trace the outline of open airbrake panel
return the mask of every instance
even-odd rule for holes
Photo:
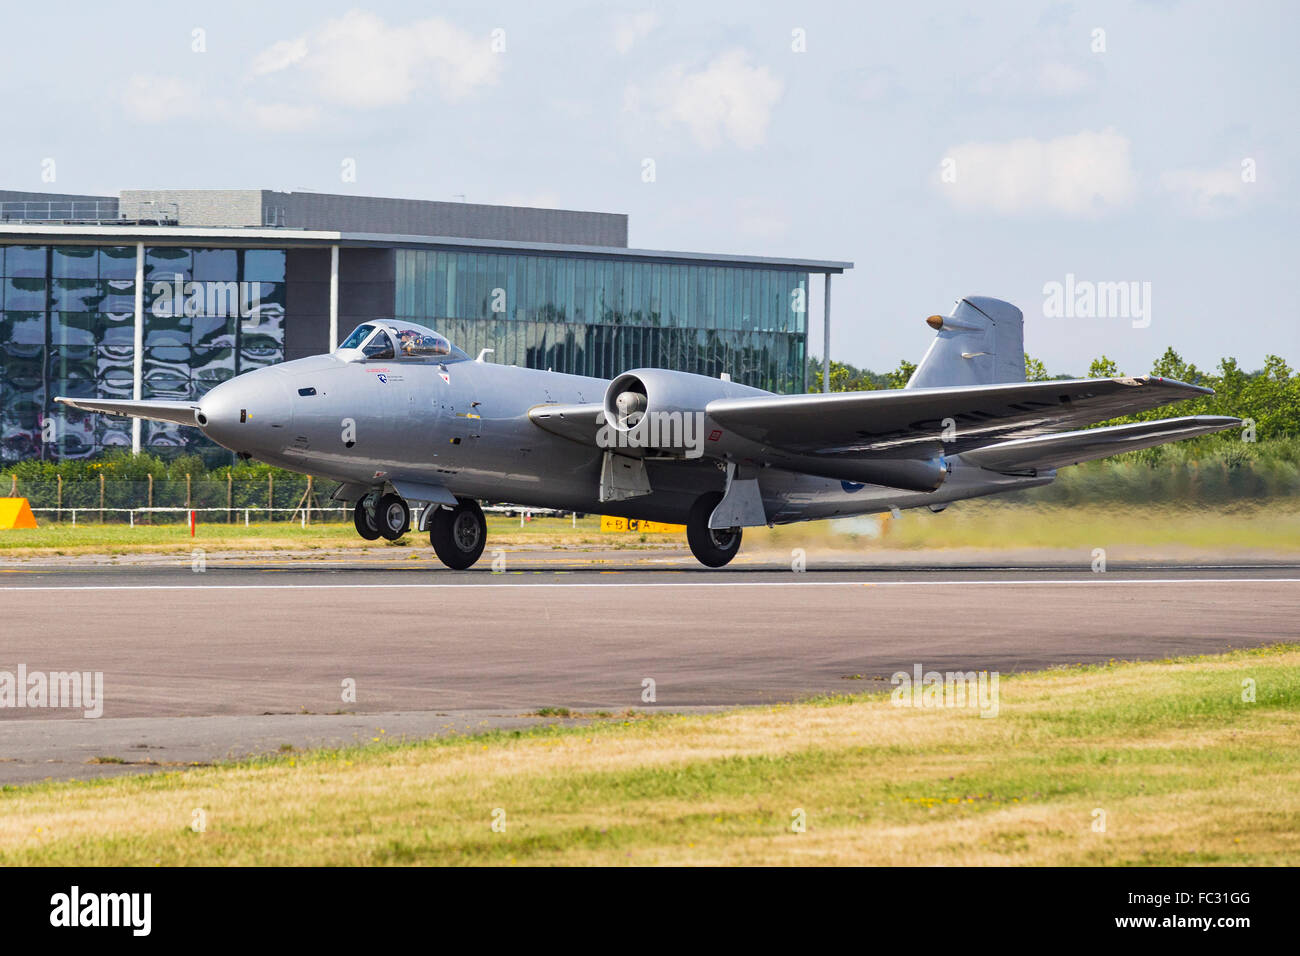
[[[651,494],[651,490],[644,458],[635,458],[607,451],[603,454],[599,495],[599,502],[619,501]]]

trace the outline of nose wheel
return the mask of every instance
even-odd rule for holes
[[[375,510],[376,523],[380,535],[389,540],[397,540],[409,529],[409,509],[404,500],[398,495],[390,493],[384,495],[380,498]]]
[[[354,525],[359,535],[365,540],[377,540],[380,536],[380,530],[375,515],[375,495],[367,495],[356,502],[354,509]]]
[[[687,532],[688,542],[694,556],[703,564],[712,568],[722,567],[729,563],[739,551],[743,531],[739,527],[727,529],[709,529],[708,524],[709,518],[723,497],[720,492],[712,492],[699,497],[692,507],[687,520]]]
[[[465,570],[472,566],[481,556],[486,543],[486,523],[482,510],[474,499],[458,498],[456,508],[440,507],[432,516],[429,523],[431,543],[439,560],[453,570]]]

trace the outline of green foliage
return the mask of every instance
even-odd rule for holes
[[[244,463],[209,470],[199,456],[184,456],[166,459],[145,453],[135,456],[124,450],[115,450],[99,457],[59,462],[28,460],[15,463],[0,471],[0,495],[9,495],[16,481],[17,495],[28,498],[33,508],[97,509],[101,501],[101,475],[103,479],[103,504],[106,509],[142,507],[150,500],[149,476],[153,476],[152,501],[153,507],[227,508],[262,508],[293,509],[306,491],[307,477],[260,463]],[[315,484],[318,500],[327,496],[333,484]],[[118,521],[126,518],[110,513],[105,516]]]
[[[1222,358],[1215,373],[1201,371],[1195,364],[1185,362],[1171,346],[1153,364],[1150,374],[1212,389],[1214,394],[1195,397],[1179,403],[1120,418],[1106,424],[1124,423],[1190,415],[1221,415],[1253,420],[1255,440],[1261,441],[1300,436],[1300,378],[1279,355],[1267,355],[1264,369],[1250,373],[1244,372],[1233,357]],[[1243,432],[1233,430],[1196,440],[1204,448],[1206,443],[1241,442]]]
[[[1087,377],[1090,378],[1110,378],[1122,375],[1115,362],[1107,356],[1104,355],[1099,358],[1093,360],[1089,367]]]
[[[831,365],[830,392],[896,389],[904,387],[917,366],[903,359],[894,371],[882,374],[860,369],[847,363],[842,363],[832,360]],[[810,366],[809,391],[815,393],[822,391],[822,371],[820,359],[811,358]]]
[[[894,389],[900,389],[906,386],[907,383],[918,366],[904,359],[894,371],[887,374],[889,383],[888,387]]]
[[[1033,358],[1027,353],[1024,354],[1025,376],[1025,380],[1031,382],[1050,380],[1052,377],[1047,371],[1045,365],[1041,360]]]
[[[1300,437],[1300,376],[1281,356],[1267,355],[1263,370],[1244,372],[1233,357],[1222,358],[1215,372],[1206,372],[1188,363],[1170,346],[1152,365],[1150,374],[1212,389],[1215,394],[1196,397],[1177,403],[1100,424],[1115,424],[1194,415],[1231,416],[1253,421],[1256,441]],[[881,374],[831,361],[831,391],[866,390],[903,387],[917,366],[905,360],[892,372]],[[1042,361],[1025,353],[1026,381],[1040,381],[1076,377],[1050,373]],[[1124,374],[1113,360],[1104,355],[1090,362],[1085,378],[1117,377]],[[1191,445],[1201,450],[1227,443],[1241,443],[1243,432],[1233,430],[1191,441]],[[811,392],[821,391],[821,365],[815,358],[811,364]],[[1156,456],[1169,445],[1150,450]]]

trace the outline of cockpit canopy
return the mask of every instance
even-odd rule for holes
[[[350,360],[430,360],[445,361],[468,357],[462,351],[454,347],[444,336],[429,328],[403,320],[385,319],[360,324],[336,350]]]

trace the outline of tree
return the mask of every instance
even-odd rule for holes
[[[1088,378],[1112,378],[1122,375],[1115,362],[1107,356],[1103,355],[1101,357],[1093,360],[1089,367],[1088,374]]]
[[[888,387],[892,389],[899,389],[904,388],[918,366],[904,359],[900,361],[899,365],[894,371],[887,373],[888,383]]]
[[[1024,353],[1025,373],[1025,380],[1030,382],[1051,380],[1052,376],[1048,374],[1043,361],[1031,357],[1028,353]]]

